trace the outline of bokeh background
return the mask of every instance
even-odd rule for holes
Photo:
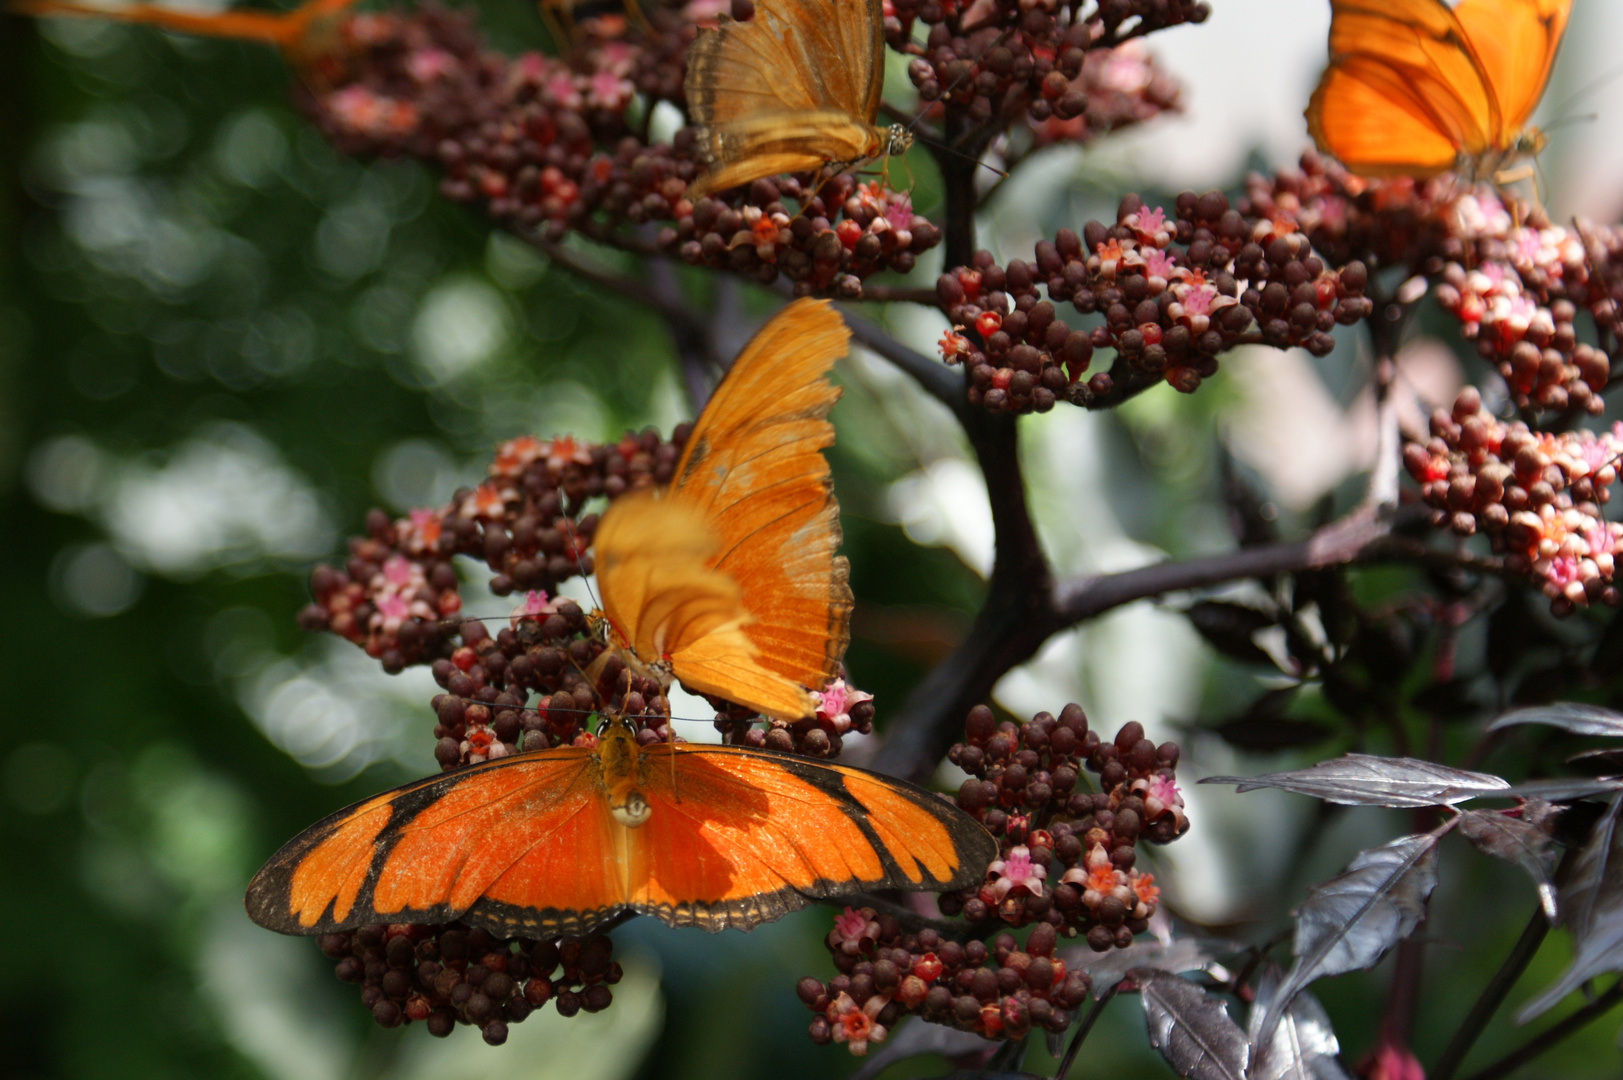
[[[0,655],[11,691],[0,746],[0,916],[11,933],[0,980],[0,1072],[20,1077],[547,1078],[841,1076],[853,1066],[843,1048],[811,1046],[793,980],[824,971],[828,911],[814,908],[745,936],[671,931],[643,919],[616,933],[628,974],[610,1011],[565,1021],[546,1009],[492,1050],[467,1029],[437,1044],[421,1029],[378,1030],[310,942],[276,937],[248,924],[239,901],[248,876],[280,842],[342,804],[434,769],[426,673],[387,677],[347,643],[305,637],[293,624],[312,562],[337,557],[369,507],[434,505],[481,472],[495,442],[525,432],[602,438],[691,416],[658,319],[585,287],[435,192],[435,179],[415,164],[340,159],[287,105],[288,72],[270,50],[82,21],[3,19],[0,31]],[[1334,355],[1239,354],[1194,398],[1153,392],[1107,417],[1060,409],[1024,420],[1027,471],[1044,540],[1063,574],[1114,570],[1230,544],[1215,481],[1220,442],[1292,523],[1324,498],[1353,500],[1372,432],[1359,341],[1350,334]],[[968,625],[992,551],[984,488],[948,416],[884,363],[858,353],[842,365],[834,464],[859,606],[849,667],[885,711]],[[1058,227],[1112,214],[1122,192],[1237,187],[1245,169],[1289,164],[1307,143],[1300,113],[1322,61],[1329,6],[1316,0],[1216,0],[1210,23],[1157,35],[1149,47],[1185,84],[1186,112],[1087,152],[1050,151],[992,200],[981,242],[1006,258]],[[1197,729],[1255,694],[1256,677],[1213,660],[1176,612],[1143,603],[1060,638],[998,687],[998,702],[1020,716],[1078,700],[1103,729],[1134,719],[1186,745],[1185,777],[1292,763],[1238,759]],[[1406,825],[1374,811],[1344,817],[1309,859],[1283,841],[1313,812],[1306,800],[1203,790],[1190,794],[1196,827],[1155,870],[1177,911],[1215,923],[1279,919],[1303,887]],[[1579,0],[1544,113],[1560,121],[1542,167],[1551,211],[1614,220],[1623,212],[1623,109],[1605,71],[1623,34],[1623,7]],[[1475,943],[1513,939],[1532,904],[1515,871],[1461,858],[1439,894],[1443,987],[1478,985],[1498,956]],[[1118,1001],[1105,1015],[1079,1073],[1170,1075],[1146,1048],[1136,1002]],[[1380,975],[1320,985],[1347,1047],[1368,1046],[1380,1007]],[[1429,403],[1477,373],[1455,348],[1420,340],[1405,365],[1412,392]],[[544,45],[542,23],[523,0],[482,0],[482,24],[500,49]],[[1544,1062],[1549,1075],[1616,1075],[1617,1054],[1603,1031]],[[944,325],[935,314],[888,312],[895,333],[928,352]],[[740,340],[772,301],[739,291]],[[1547,947],[1530,978],[1546,981],[1564,962],[1559,941]],[[468,611],[500,615],[503,606],[470,588]],[[933,199],[928,167],[918,165],[920,209]],[[929,1058],[885,1075],[940,1072]]]

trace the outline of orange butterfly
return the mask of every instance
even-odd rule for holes
[[[841,536],[829,472],[821,451],[834,440],[827,414],[840,393],[825,377],[836,359],[848,352],[849,330],[827,301],[804,299],[788,305],[747,344],[697,420],[667,490],[623,495],[602,515],[593,542],[598,585],[611,642],[633,669],[750,707],[767,716],[790,720],[812,715],[816,707],[806,688],[820,689],[839,675],[852,605],[846,559],[835,555]]]
[[[954,804],[906,783],[862,770],[742,747],[659,743],[640,749],[623,720],[607,726],[596,748],[566,747],[505,757],[397,788],[347,808],[306,830],[274,855],[249,884],[245,904],[254,922],[281,933],[313,935],[380,923],[442,923],[459,920],[504,937],[589,933],[629,912],[652,915],[673,926],[748,929],[815,901],[876,889],[949,890],[977,883],[998,849],[990,834]]]
[[[294,67],[333,78],[338,72],[320,71],[343,52],[339,31],[340,19],[355,0],[309,0],[291,12],[232,11],[210,14],[189,13],[155,5],[137,3],[116,7],[102,7],[62,0],[20,0],[9,5],[11,12],[37,16],[68,15],[102,18],[152,25],[173,32],[262,42],[277,47]]]
[[[910,785],[858,769],[738,747],[663,743],[640,748],[624,719],[615,719],[592,748],[574,746],[506,757],[399,788],[353,806],[310,828],[274,855],[249,886],[246,903],[253,920],[281,933],[318,934],[382,922],[467,922],[507,937],[587,933],[629,912],[651,914],[673,925],[747,929],[809,902],[875,889],[955,889],[977,882],[997,850],[991,835],[954,805]],[[693,427],[668,489],[621,496],[602,517],[593,541],[599,584],[613,648],[633,666],[779,717],[798,718],[814,710],[808,688],[834,677],[845,646],[851,599],[824,449],[833,439],[826,415],[839,394],[825,376],[849,342],[844,323],[826,301],[801,300],[785,308],[746,346]]]
[[[701,28],[689,54],[684,86],[691,120],[698,127],[700,152],[708,169],[688,187],[691,198],[783,173],[826,168],[835,173],[865,159],[906,152],[914,139],[900,124],[884,129],[874,126],[884,84],[882,0],[757,0],[753,19],[738,23],[721,14],[716,29]]]
[[[1306,111],[1309,129],[1318,147],[1358,175],[1427,177],[1457,168],[1471,180],[1501,176],[1506,166],[1543,148],[1544,135],[1526,124],[1543,93],[1568,16],[1572,0],[1463,0],[1451,9],[1441,0],[1331,0],[1330,60]]]

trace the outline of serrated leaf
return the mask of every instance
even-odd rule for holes
[[[1497,811],[1471,810],[1462,813],[1459,828],[1472,844],[1484,853],[1519,865],[1533,878],[1541,906],[1550,922],[1555,923],[1558,913],[1556,891],[1551,879],[1557,855],[1554,839],[1547,830],[1528,820],[1510,817]],[[1547,804],[1526,804],[1535,811],[1529,817],[1544,817]]]
[[[1297,926],[1293,949],[1297,961],[1281,985],[1277,1001],[1265,1013],[1259,1036],[1264,1045],[1272,1039],[1273,1029],[1297,993],[1318,978],[1371,967],[1394,945],[1408,936],[1424,917],[1425,902],[1436,885],[1436,835],[1418,833],[1360,853],[1342,874],[1312,888],[1296,913]]]
[[[1494,775],[1450,768],[1418,759],[1351,754],[1304,769],[1264,774],[1252,777],[1207,777],[1199,783],[1234,783],[1239,793],[1262,788],[1275,788],[1315,797],[1333,803],[1403,808],[1447,805],[1472,798],[1501,794],[1511,787],[1508,782]]]
[[[1151,1044],[1179,1076],[1199,1080],[1244,1080],[1248,1042],[1244,1033],[1228,1015],[1224,1005],[1195,984],[1177,976],[1157,971],[1136,969],[1130,974],[1138,982]]]
[[[1233,956],[1245,950],[1239,943],[1215,939],[1179,938],[1167,943],[1151,939],[1137,940],[1126,949],[1112,949],[1102,954],[1084,946],[1062,952],[1068,970],[1085,970],[1089,977],[1091,994],[1097,1000],[1124,977],[1128,971],[1138,969],[1158,971],[1173,974],[1204,969],[1224,956]]]
[[[1558,894],[1562,920],[1573,936],[1574,959],[1559,980],[1517,1012],[1516,1021],[1523,1024],[1540,1015],[1591,978],[1604,973],[1623,970],[1623,831],[1617,828],[1623,796],[1615,796],[1606,814],[1597,821],[1583,846],[1576,853]]]
[[[1253,640],[1252,635],[1277,624],[1276,616],[1244,605],[1221,601],[1200,601],[1185,609],[1184,613],[1198,633],[1214,648],[1225,656],[1243,663],[1277,668],[1273,658]]]
[[[1494,731],[1522,724],[1540,724],[1559,728],[1574,734],[1590,736],[1623,737],[1623,714],[1594,705],[1569,702],[1557,702],[1514,710],[1499,717],[1489,725],[1487,730]]]
[[[1350,1080],[1339,1060],[1339,1045],[1326,1012],[1313,995],[1305,990],[1298,993],[1275,1027],[1271,1040],[1264,1046],[1259,1044],[1260,1026],[1277,995],[1282,978],[1281,970],[1271,963],[1264,971],[1256,990],[1256,997],[1250,1013],[1251,1067],[1248,1080]]]

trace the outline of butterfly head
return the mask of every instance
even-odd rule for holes
[[[910,149],[914,141],[914,135],[909,129],[899,124],[892,124],[885,133],[883,153],[887,156],[898,156]]]

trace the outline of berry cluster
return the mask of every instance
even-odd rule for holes
[[[1469,386],[1459,394],[1451,411],[1437,410],[1430,420],[1431,437],[1426,443],[1410,442],[1404,446],[1404,462],[1433,512],[1434,524],[1464,536],[1483,531],[1511,570],[1530,577],[1551,601],[1552,611],[1563,615],[1594,601],[1617,606],[1621,597],[1614,580],[1615,561],[1623,549],[1623,525],[1605,520],[1602,510],[1623,457],[1623,423],[1604,434],[1580,429],[1556,434],[1532,431],[1522,422],[1504,423],[1483,409],[1479,393]]]
[[[815,1015],[809,1030],[814,1043],[844,1042],[853,1054],[861,1055],[906,1013],[991,1037],[1021,1039],[1034,1027],[1058,1033],[1068,1028],[1073,1011],[1085,1000],[1090,984],[1085,971],[1070,970],[1054,950],[1059,936],[1046,922],[1033,928],[1022,947],[1010,932],[998,933],[991,942],[950,940],[931,928],[908,934],[894,918],[867,909],[846,908],[825,940],[839,974],[826,982],[807,976],[796,985],[800,999]]]
[[[1081,73],[1071,84],[1071,92],[1079,92],[1087,99],[1085,112],[1062,120],[1058,101],[1054,103],[1054,114],[1047,120],[1033,125],[1033,147],[1039,148],[1060,143],[1084,145],[1105,134],[1152,120],[1165,112],[1181,110],[1181,86],[1161,68],[1139,40],[1131,40],[1111,49],[1094,48],[1086,51]]]
[[[947,758],[969,774],[958,794],[958,805],[978,818],[999,841],[1002,857],[990,866],[986,885],[942,900],[943,913],[963,913],[973,924],[1000,920],[1014,927],[1044,922],[1068,936],[1083,935],[1095,951],[1127,946],[1153,913],[1158,893],[1151,876],[1135,870],[1137,842],[1169,843],[1188,828],[1174,774],[1180,749],[1170,742],[1157,748],[1135,721],[1123,726],[1112,741],[1101,740],[1078,705],[1068,704],[1057,717],[1041,712],[1024,724],[997,721],[985,705],[972,709],[966,721],[966,742],[952,746]],[[1098,791],[1077,790],[1082,768],[1098,773]],[[1050,868],[1059,869],[1059,880],[1044,887]]]
[[[1180,24],[1203,22],[1210,14],[1209,4],[1187,0],[1106,0],[1084,18],[1079,17],[1080,5],[1064,5],[1057,0],[981,5],[948,0],[886,0],[885,36],[891,48],[911,57],[908,74],[924,103],[942,102],[978,124],[1025,114],[1033,125],[1080,120],[1091,111],[1084,73],[1088,52],[1111,50],[1130,38]],[[925,25],[923,45],[916,43],[918,22]],[[1148,102],[1146,84],[1135,89],[1141,101]]]
[[[1161,380],[1190,393],[1217,370],[1217,354],[1242,342],[1260,341],[1278,347],[1301,346],[1320,356],[1334,347],[1329,331],[1338,323],[1351,324],[1370,314],[1365,266],[1356,260],[1334,271],[1312,252],[1308,238],[1286,221],[1244,216],[1216,191],[1179,194],[1172,217],[1131,195],[1122,200],[1114,227],[1090,221],[1080,235],[1062,228],[1053,241],[1038,242],[1033,263],[1016,259],[1000,268],[988,252],[976,252],[971,265],[945,273],[937,280],[937,299],[955,326],[939,343],[944,359],[969,367],[971,402],[995,411],[1048,411],[1060,397],[1082,406],[1117,389]],[[1081,315],[1102,314],[1104,322],[1085,332],[1059,319],[1056,305],[1067,302]],[[1081,380],[1097,349],[1116,352],[1111,371]]]
[[[413,664],[448,658],[455,649],[456,624],[439,621],[459,612],[458,578],[450,560],[459,554],[483,560],[493,573],[489,588],[498,597],[518,591],[549,591],[573,575],[591,572],[590,544],[597,517],[580,513],[585,500],[668,482],[690,426],[679,424],[668,443],[651,430],[625,436],[616,444],[588,445],[565,436],[546,441],[524,435],[500,445],[483,484],[456,492],[446,508],[416,510],[396,521],[377,509],[368,515],[368,536],[349,541],[350,556],[342,570],[321,565],[310,576],[314,602],[299,614],[306,630],[326,629],[364,646],[391,674]]]
[[[509,1024],[520,1022],[552,1000],[561,1016],[600,1011],[612,1003],[612,987],[623,978],[620,964],[612,960],[612,941],[602,934],[585,939],[507,940],[455,923],[447,925],[370,925],[350,932],[322,935],[318,942],[323,953],[334,961],[338,979],[361,986],[362,1002],[385,1029],[421,1020],[435,1037],[447,1037],[459,1023],[478,1026],[489,1045],[505,1043]]]
[[[692,201],[685,194],[699,167],[691,128],[678,132],[673,145],[647,142],[646,128],[633,125],[631,104],[640,96],[644,117],[657,101],[680,103],[683,58],[693,33],[693,14],[654,6],[648,12],[648,27],[617,39],[586,42],[561,59],[530,52],[512,61],[483,51],[464,18],[431,8],[408,15],[377,15],[351,20],[346,37],[355,53],[347,82],[306,100],[307,112],[335,144],[350,153],[423,157],[443,168],[442,194],[455,202],[483,202],[491,218],[520,232],[538,230],[554,241],[570,229],[610,243],[677,256],[691,264],[731,270],[768,284],[784,274],[802,295],[815,292],[860,297],[862,280],[882,270],[908,273],[919,255],[939,243],[939,229],[912,213],[909,197],[839,176],[813,192],[810,177],[758,182],[742,192]],[[665,222],[651,237],[633,236],[632,229],[649,222]],[[784,197],[800,204],[794,211],[783,206]]]
[[[1298,170],[1249,180],[1245,212],[1294,224],[1333,265],[1360,259],[1375,270],[1398,265],[1434,284],[1438,302],[1459,320],[1464,335],[1504,379],[1518,407],[1599,412],[1623,331],[1623,231],[1603,225],[1552,226],[1539,210],[1510,205],[1489,190],[1461,190],[1457,181],[1445,176],[1420,185],[1407,178],[1365,181],[1309,153]],[[1585,343],[1575,320],[1584,311],[1590,316],[1599,345]]]
[[[814,1042],[844,1041],[859,1055],[906,1012],[991,1037],[1021,1038],[1033,1027],[1062,1031],[1090,985],[1084,971],[1069,971],[1053,951],[1060,937],[1082,936],[1096,952],[1128,945],[1154,912],[1159,892],[1150,876],[1135,869],[1137,842],[1169,843],[1188,828],[1173,775],[1180,752],[1174,744],[1154,746],[1137,723],[1129,723],[1108,743],[1090,730],[1082,709],[1071,703],[1057,717],[1042,712],[1025,724],[997,723],[990,709],[978,705],[966,719],[966,741],[950,749],[948,759],[968,773],[956,800],[999,840],[1000,857],[989,866],[984,884],[939,899],[943,915],[963,915],[972,928],[1032,926],[1023,946],[1006,930],[990,942],[945,940],[936,930],[908,931],[894,918],[851,908],[837,918],[826,942],[840,975],[825,983],[807,976],[797,986],[802,1001],[817,1014],[810,1027]],[[1099,774],[1099,793],[1078,789],[1083,769]]]

